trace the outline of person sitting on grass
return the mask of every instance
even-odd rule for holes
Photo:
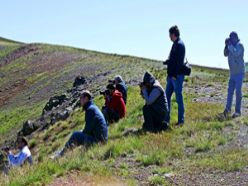
[[[122,93],[117,90],[116,89],[114,85],[115,84],[111,84],[107,85],[107,89],[105,92],[105,105],[102,109],[102,111],[107,121],[110,123],[118,122],[119,120],[120,119],[125,117],[126,111],[126,106],[122,97]]]
[[[26,162],[32,165],[33,161],[32,162],[32,157],[31,153],[29,149],[27,140],[23,137],[19,137],[17,140],[17,148],[19,149],[19,153],[15,154],[8,148],[4,148],[3,150],[4,150],[7,156],[8,161],[8,165],[5,166],[4,170],[5,174],[8,174],[10,168],[15,167],[19,167],[23,166]]]
[[[164,91],[158,80],[156,80],[154,76],[148,72],[146,72],[144,76],[143,81],[140,85],[142,98],[143,97],[145,100],[145,105],[143,108],[143,113],[144,119],[143,130],[147,131],[156,132],[157,132],[168,129],[169,122],[168,124],[169,119],[169,111],[167,99]]]
[[[115,76],[115,77],[113,81],[111,80],[108,82],[113,83],[114,83],[116,87],[117,90],[122,93],[122,95],[125,105],[127,102],[127,90],[128,90],[124,80],[123,79],[120,75],[119,75]]]
[[[67,142],[62,150],[57,152],[55,155],[50,158],[54,159],[63,156],[65,152],[69,149],[71,149],[75,146],[79,145],[83,145],[87,146],[92,145],[92,144],[101,142],[106,143],[108,139],[108,128],[107,123],[102,113],[99,109],[93,102],[92,94],[88,91],[84,91],[81,96],[80,101],[81,104],[85,113],[85,127],[83,131],[77,131],[73,133]]]

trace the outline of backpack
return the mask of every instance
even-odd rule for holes
[[[192,71],[190,64],[189,65],[187,58],[186,61],[183,65],[180,71],[181,71],[181,74],[186,76],[190,76],[191,74],[191,69]]]

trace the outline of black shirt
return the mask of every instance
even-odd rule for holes
[[[181,72],[180,72],[182,68],[184,63],[185,53],[185,47],[183,42],[179,37],[173,44],[171,49],[170,54],[167,65],[167,73],[169,77],[177,77],[177,75],[181,75]]]

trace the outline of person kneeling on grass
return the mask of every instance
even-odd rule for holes
[[[33,162],[32,160],[32,156],[30,151],[28,147],[28,143],[26,139],[23,137],[19,137],[17,140],[17,148],[21,151],[15,155],[12,152],[9,148],[5,148],[3,149],[7,155],[8,163],[8,164],[9,165],[5,166],[4,171],[5,174],[8,174],[10,168],[15,167],[19,167],[23,166],[27,161],[31,166]]]
[[[110,84],[106,86],[107,90],[105,92],[105,105],[102,109],[102,111],[107,121],[110,123],[118,122],[119,120],[120,119],[125,117],[126,111],[126,106],[122,97],[122,93],[117,90],[113,84]]]
[[[158,80],[156,80],[154,76],[148,72],[146,72],[144,76],[143,81],[140,85],[142,98],[143,97],[145,100],[145,105],[143,108],[144,122],[143,126],[143,130],[147,131],[156,132],[160,131],[165,130],[168,128],[169,122],[168,124],[169,118],[169,111],[167,99],[164,91]]]
[[[63,156],[66,151],[66,150],[71,149],[76,145],[84,145],[86,146],[91,145],[95,143],[102,142],[107,142],[108,138],[108,128],[107,123],[102,113],[99,109],[93,102],[92,94],[88,91],[84,91],[81,96],[80,101],[81,104],[85,113],[85,127],[83,131],[78,131],[73,133],[66,144],[65,145],[63,149],[55,154],[55,156],[50,157],[53,159]]]

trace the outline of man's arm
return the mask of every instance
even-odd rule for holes
[[[226,45],[224,49],[224,55],[226,58],[229,54],[228,45]]]
[[[90,133],[91,135],[94,128],[95,116],[93,111],[92,110],[88,110],[86,114],[85,124],[85,128],[84,128],[83,132],[90,135]]]
[[[146,105],[150,105],[154,103],[160,95],[161,93],[159,89],[158,88],[155,88],[155,90],[154,88],[150,94],[149,96],[146,89],[144,89],[142,90],[143,96],[146,102]]]
[[[236,57],[243,56],[244,54],[244,49],[243,45],[239,44],[238,46],[237,44],[237,47],[232,46],[234,45],[229,45],[228,47],[228,51],[234,55]]]
[[[172,77],[177,77],[178,74],[182,67],[184,63],[185,53],[185,46],[183,44],[179,43],[177,47],[176,58],[176,64],[175,75]]]
[[[22,152],[21,152],[16,156],[10,152],[9,151],[8,157],[9,163],[12,165],[17,166],[21,166],[27,158],[28,156],[28,155]]]

